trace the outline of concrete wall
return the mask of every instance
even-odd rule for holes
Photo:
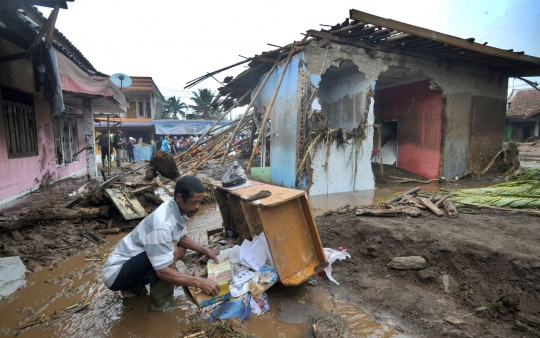
[[[298,75],[301,64],[302,54],[298,54],[291,60],[286,72],[270,115],[272,128],[271,141],[271,183],[291,188],[296,187],[296,157],[298,134],[298,118],[297,113],[299,102],[298,91]],[[255,103],[255,107],[264,113],[269,105],[284,67],[283,62],[272,74]],[[266,75],[266,74],[261,76],[261,83]]]
[[[33,93],[34,105],[36,116],[36,123],[38,151],[38,155],[22,158],[8,159],[4,121],[4,117],[0,114],[0,204],[1,204],[39,187],[40,185],[81,172],[86,171],[86,161],[84,152],[79,155],[79,162],[60,167],[56,166],[55,156],[53,126],[50,110],[50,106],[39,94],[35,94],[32,61],[22,60],[0,63],[0,84],[10,86],[29,93]],[[0,38],[0,56],[23,52],[23,50]],[[79,146],[84,146],[84,132],[82,120],[78,124]]]
[[[444,160],[442,168],[442,176],[449,178],[453,178],[457,175],[464,173],[467,169],[467,164],[469,144],[470,124],[470,111],[472,95],[466,91],[462,93],[453,93],[446,96],[445,116],[443,122],[446,127],[446,141],[443,150]]]
[[[372,127],[367,129],[370,134],[366,139],[360,139],[358,143],[351,139],[341,146],[333,142],[328,153],[327,147],[324,142],[310,152],[312,171],[311,178],[312,184],[309,189],[309,195],[318,195],[360,190],[374,189],[374,180],[371,170],[365,171],[364,168],[370,166],[370,150],[373,146],[372,141]],[[373,109],[372,105],[366,112],[366,102],[367,94],[370,88],[366,82],[366,78],[353,63],[349,63],[337,68],[331,68],[326,72],[322,74],[318,92],[318,100],[325,115],[330,124],[331,129],[343,128],[349,132],[363,124],[369,124],[373,122]]]
[[[443,104],[441,91],[429,89],[429,80],[383,89],[375,91],[375,115],[378,122],[398,120],[398,135],[397,166],[430,179],[438,177],[441,152],[442,115]]]
[[[457,65],[378,51],[376,56],[368,56],[362,48],[332,44],[330,49],[320,48],[313,44],[304,49],[305,61],[308,71],[308,76],[325,72],[331,67],[338,67],[343,61],[350,60],[366,78],[366,88],[377,80],[380,74],[390,67],[395,67],[413,71],[419,71],[429,79],[431,89],[441,90],[443,98],[441,147],[440,172],[449,178],[464,172],[463,168],[474,169],[485,166],[501,148],[505,114],[502,102],[506,101],[507,89],[507,77],[480,65]],[[487,127],[479,124],[480,119],[490,119]],[[372,170],[366,165],[358,170],[366,173]],[[371,154],[372,146],[367,149],[363,154]],[[313,163],[313,169],[322,164]],[[368,132],[371,128],[363,126]],[[363,180],[372,179],[366,176]]]
[[[358,126],[362,119],[365,108],[366,90],[366,78],[358,69],[354,64],[350,63],[335,69],[331,69],[322,75],[320,85],[318,92],[319,103],[332,129],[341,128],[351,131]]]
[[[504,132],[506,117],[506,99],[497,100],[489,97],[481,96],[472,96],[470,117],[471,131],[469,141],[469,145],[468,168],[476,172],[481,172],[501,149],[501,144],[504,137]]]

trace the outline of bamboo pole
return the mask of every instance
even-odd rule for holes
[[[235,136],[238,131],[239,126],[241,125],[244,119],[254,104],[256,100],[259,96],[273,72],[276,68],[280,60],[279,56],[278,58],[259,87],[256,93],[249,104],[237,125],[237,127],[231,136],[226,149],[224,155],[220,164],[223,165]]]
[[[266,124],[268,120],[269,116],[274,104],[282,82],[288,66],[293,54],[296,49],[296,42],[294,42],[290,49],[281,75],[270,103],[266,111],[263,119],[258,137],[255,145],[258,146],[262,136],[266,137]],[[250,170],[253,159],[256,154],[252,150],[251,155],[246,171]],[[265,154],[261,154],[261,156],[265,156]],[[223,160],[222,163],[223,165]]]
[[[253,91],[247,91],[243,96],[234,103],[232,107],[227,110],[207,131],[199,138],[199,140],[190,146],[186,152],[190,152],[194,148],[200,143],[202,139],[212,132],[216,125],[224,119],[246,96],[252,92]]]
[[[221,95],[221,91],[214,99],[210,104],[210,106],[209,104],[201,115],[202,119],[206,115],[212,106],[218,101],[222,94]]]

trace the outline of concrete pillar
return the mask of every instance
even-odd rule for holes
[[[537,116],[536,119],[534,130],[534,136],[537,137],[539,136],[540,132],[540,116]]]
[[[95,148],[94,118],[93,114],[92,103],[92,98],[82,98],[83,107],[84,123],[85,143],[86,153],[87,173],[87,177],[88,181],[94,179],[98,179],[98,173],[96,161]]]

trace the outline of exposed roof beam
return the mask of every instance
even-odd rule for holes
[[[451,45],[487,54],[494,55],[511,59],[524,61],[540,65],[540,58],[530,56],[526,55],[522,55],[504,50],[477,43],[449,35],[420,27],[404,23],[390,19],[387,19],[353,9],[350,9],[350,18],[359,21],[374,24],[372,25],[382,26],[386,28],[391,28],[403,32],[419,36],[436,41],[439,41]]]

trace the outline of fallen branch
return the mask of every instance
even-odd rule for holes
[[[449,217],[450,218],[454,218],[458,217],[458,212],[455,206],[450,200],[446,200],[445,202],[444,200],[444,208],[446,211]]]
[[[10,231],[19,230],[30,227],[37,223],[42,221],[63,220],[77,219],[80,218],[86,219],[104,216],[104,213],[109,211],[105,211],[105,208],[89,208],[69,209],[60,209],[54,209],[48,210],[46,214],[34,214],[22,217],[13,222],[6,222],[7,224],[0,224],[0,230],[5,231]]]
[[[386,201],[385,203],[389,203],[398,202],[403,198],[403,195],[411,195],[416,193],[420,191],[420,187],[416,187],[414,188],[409,190],[400,195],[394,197]]]
[[[365,216],[386,217],[395,217],[399,216],[399,211],[393,209],[387,210],[382,210],[362,209],[358,209],[354,212],[356,216]]]
[[[435,206],[439,207],[440,205],[446,201],[446,199],[447,199],[453,196],[456,196],[456,194],[450,194],[445,196],[441,199],[439,200],[435,203]]]
[[[440,217],[440,216],[444,216],[444,212],[442,211],[427,198],[419,197],[417,198],[430,210],[437,216]]]

